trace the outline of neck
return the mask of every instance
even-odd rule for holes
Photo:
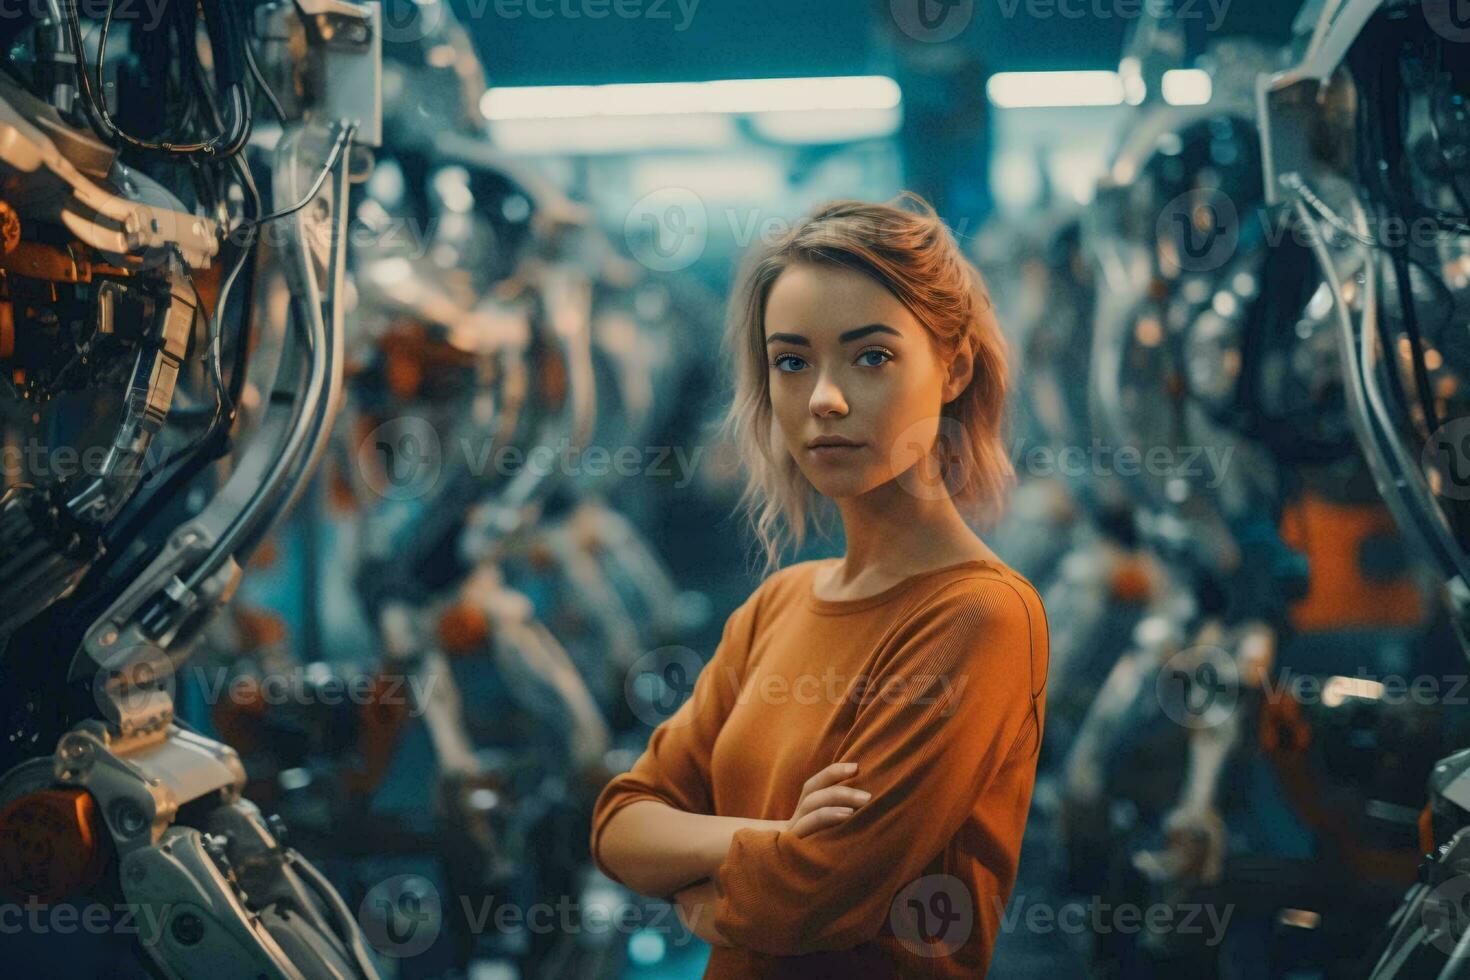
[[[896,478],[857,497],[844,497],[836,500],[843,524],[847,552],[838,571],[838,582],[849,582],[861,575],[904,575],[940,564],[955,563],[990,553],[988,548],[967,524],[952,499],[945,494],[930,500],[908,491]]]

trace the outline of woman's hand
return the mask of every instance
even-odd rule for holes
[[[712,946],[728,946],[732,945],[714,926],[715,907],[718,897],[713,879],[707,879],[676,892],[675,903],[680,921],[691,932]]]
[[[848,818],[871,797],[870,793],[851,786],[839,785],[840,781],[852,777],[857,771],[857,763],[833,763],[804,782],[799,800],[792,817],[784,821],[751,821],[757,825],[791,832],[800,837],[804,837],[824,827],[835,825]],[[680,920],[687,929],[711,945],[720,946],[733,945],[714,926],[715,908],[718,896],[713,879],[705,879],[676,892],[674,900]]]
[[[841,762],[827,766],[804,783],[800,799],[791,818],[785,822],[785,829],[800,837],[805,837],[824,827],[835,825],[850,817],[858,807],[867,802],[872,794],[851,786],[836,785],[842,780],[849,778],[857,772],[857,763]]]

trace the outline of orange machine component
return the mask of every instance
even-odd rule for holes
[[[21,239],[21,225],[18,215],[8,201],[0,200],[0,250],[7,253],[13,251]]]
[[[110,853],[110,845],[93,797],[84,790],[72,786],[39,790],[14,800],[0,812],[0,891],[14,901],[27,901],[33,897],[40,902],[53,903],[83,894],[99,879]]]
[[[440,380],[473,364],[473,356],[435,339],[425,325],[416,321],[404,319],[395,322],[378,342],[384,359],[386,382],[392,395],[401,400],[411,400],[425,394],[432,396]]]
[[[236,628],[240,631],[240,643],[245,650],[253,651],[283,643],[287,638],[288,632],[284,619],[278,614],[268,610],[257,609],[241,606],[235,613]]]
[[[224,695],[212,707],[211,720],[224,741],[233,747],[247,753],[259,751],[261,747],[260,725],[267,712],[267,705],[262,688],[256,678],[243,675],[234,679],[224,691]]]
[[[221,263],[215,262],[205,268],[192,271],[190,275],[190,281],[197,293],[201,308],[201,316],[216,309],[223,272]]]
[[[405,676],[383,674],[376,678],[371,696],[362,708],[357,748],[360,765],[342,770],[343,785],[350,794],[363,795],[371,794],[382,781],[391,762],[399,736],[408,718],[410,707],[409,700],[411,689]]]
[[[0,268],[9,273],[35,279],[57,282],[73,283],[90,282],[93,277],[94,268],[87,250],[80,246],[61,247],[37,242],[21,241],[13,248],[0,252]]]
[[[1291,608],[1290,617],[1296,629],[1306,632],[1334,630],[1357,627],[1385,627],[1412,626],[1422,622],[1424,615],[1422,596],[1407,573],[1388,580],[1372,581],[1365,576],[1359,560],[1362,547],[1370,538],[1396,536],[1397,531],[1388,510],[1380,504],[1362,505],[1337,503],[1309,490],[1285,509],[1280,524],[1281,540],[1307,557],[1310,571],[1308,594]]]
[[[458,602],[445,610],[438,620],[438,637],[443,650],[452,655],[464,656],[483,649],[490,636],[491,628],[489,619],[485,611],[466,602]]]
[[[1109,581],[1111,595],[1119,602],[1143,604],[1154,591],[1154,583],[1147,561],[1143,556],[1132,553],[1126,553],[1117,557],[1112,564]]]
[[[279,556],[278,549],[274,539],[268,537],[260,543],[250,558],[248,564],[250,568],[265,569],[273,567]]]
[[[1348,869],[1359,877],[1403,887],[1413,881],[1418,856],[1411,850],[1377,846],[1363,842],[1359,828],[1326,789],[1309,759],[1308,750],[1312,741],[1312,730],[1294,697],[1287,696],[1277,701],[1269,697],[1264,701],[1257,735],[1267,759],[1273,763],[1285,798],[1304,825],[1317,834],[1342,857]]]
[[[269,708],[258,678],[245,674],[232,679],[211,708],[211,717],[216,729],[227,743],[244,752],[255,752],[261,749],[261,724]],[[287,637],[287,628],[280,616],[269,611],[240,607],[233,612],[241,651],[253,653],[284,643]]]
[[[1311,726],[1302,715],[1300,702],[1290,697],[1268,697],[1263,701],[1259,724],[1259,741],[1266,752],[1272,756],[1297,755],[1306,752],[1312,740]]]
[[[9,300],[0,300],[0,359],[11,358],[14,354],[16,337],[15,332],[14,307]]]
[[[543,397],[548,403],[559,406],[563,404],[568,395],[569,383],[566,364],[559,352],[543,350],[536,366],[536,373],[538,385]]]

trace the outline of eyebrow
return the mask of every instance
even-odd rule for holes
[[[884,332],[903,337],[899,331],[884,324],[876,323],[846,331],[838,337],[839,343],[847,343],[861,338],[873,333]],[[788,333],[777,333],[769,336],[766,341],[767,344],[779,342],[803,346],[810,346],[810,341],[806,336]]]

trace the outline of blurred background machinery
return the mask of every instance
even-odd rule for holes
[[[1048,728],[1018,880],[992,964],[1001,977],[1459,977],[1470,962],[1470,553],[1470,24],[1455,0],[872,0],[785,5],[769,0],[436,0],[143,3],[43,1],[0,13],[0,719],[0,949],[36,977],[696,978],[708,952],[663,903],[632,895],[593,869],[585,848],[591,803],[687,694],[731,611],[758,584],[749,537],[735,516],[739,462],[713,435],[728,396],[718,342],[736,261],[820,200],[919,192],[932,201],[986,277],[1015,359],[1012,458],[1021,479],[990,544],[1043,591],[1053,639]],[[790,561],[841,554],[842,541],[818,537]]]

